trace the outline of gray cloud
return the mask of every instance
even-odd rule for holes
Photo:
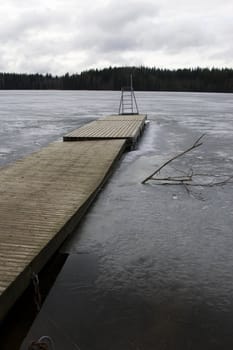
[[[233,26],[231,16],[233,5],[231,0],[213,1],[192,0],[188,2],[184,0],[179,0],[175,2],[171,0],[117,0],[100,0],[96,2],[89,0],[52,0],[48,1],[20,0],[10,0],[0,5],[1,20],[0,27],[0,69],[6,71],[51,72],[57,74],[65,73],[66,71],[75,72],[92,67],[101,67],[111,65],[136,65],[140,64],[172,67],[193,66],[233,66],[232,54],[233,48]]]
[[[141,1],[129,0],[127,1],[121,0],[109,2],[102,7],[97,8],[90,12],[88,16],[90,20],[94,25],[103,29],[107,31],[120,31],[126,28],[131,24],[135,25],[139,21],[143,21],[147,18],[152,18],[156,17],[159,11],[159,8],[154,1],[148,0]]]

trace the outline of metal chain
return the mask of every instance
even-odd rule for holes
[[[39,281],[38,274],[37,275],[34,271],[32,274],[32,280],[34,288],[34,299],[38,313],[40,311],[41,307],[42,299],[40,291]]]
[[[32,342],[28,349],[29,350],[55,350],[54,343],[51,337],[47,336],[43,336],[37,341]]]

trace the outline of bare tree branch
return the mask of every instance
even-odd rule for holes
[[[184,183],[183,184],[183,185],[185,189],[188,194],[189,196],[190,194],[190,190],[188,186]]]
[[[231,184],[230,180],[233,179],[233,175],[222,181],[209,183],[188,183],[182,180],[174,182],[175,183],[170,182],[156,183],[156,185],[172,185],[170,186],[179,185],[183,185],[187,187],[191,186],[192,187],[211,187],[224,185],[230,182]],[[152,178],[151,180],[157,180]],[[167,181],[166,179],[165,181]]]
[[[158,181],[168,181],[179,182],[188,181],[192,181],[192,176],[181,177],[177,176],[178,177],[173,177],[157,178],[153,178],[152,176],[151,180]]]
[[[193,144],[193,145],[189,147],[189,148],[182,152],[178,154],[172,158],[167,161],[150,175],[141,182],[143,184],[144,184],[149,180],[151,180],[151,178],[162,170],[163,168],[176,159],[191,151],[196,148],[202,145],[201,140],[205,135],[206,134],[202,134]]]

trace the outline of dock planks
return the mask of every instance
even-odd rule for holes
[[[116,115],[102,118],[98,120],[87,124],[82,127],[71,132],[63,137],[63,141],[84,141],[89,140],[112,139],[126,139],[129,146],[130,145],[134,145],[141,133],[144,127],[146,116],[144,115]]]
[[[0,309],[0,319],[2,319],[13,304],[29,283],[33,272],[38,272],[56,250],[65,238],[77,224],[111,169],[115,161],[123,151],[125,146],[125,140],[104,140],[106,141],[66,143],[62,142],[56,142],[24,159],[18,161],[14,164],[0,170]]]
[[[29,284],[33,273],[39,272],[66,237],[75,228],[107,177],[116,161],[127,147],[132,147],[138,139],[145,125],[146,115],[114,115],[101,118],[69,133],[63,137],[63,140],[72,142],[55,142],[35,153],[9,166],[0,169],[0,320],[2,320],[8,311]]]
[[[104,121],[112,120],[117,121],[140,121],[144,123],[147,117],[143,114],[126,114],[122,115],[113,115],[101,117],[102,118],[98,119],[99,121],[103,120]]]

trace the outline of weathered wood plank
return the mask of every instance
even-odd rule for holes
[[[124,115],[113,115],[101,117],[101,118],[97,120],[109,121],[107,120],[122,121],[126,121],[124,120],[131,121],[140,121],[145,122],[145,121],[147,118],[148,117],[144,114],[128,114]]]
[[[40,270],[66,237],[78,223],[111,169],[115,161],[123,151],[125,146],[125,140],[104,140],[106,141],[78,142],[67,143],[61,142],[56,142],[26,158],[18,161],[14,164],[0,169],[0,320],[4,317],[7,312],[29,283],[32,273]]]
[[[127,139],[128,145],[135,143],[143,128],[145,123],[146,117],[145,115],[128,115],[124,116],[120,115],[115,115],[102,118],[93,122],[86,124],[82,127],[71,132],[63,137],[63,141],[81,141],[103,139]]]

